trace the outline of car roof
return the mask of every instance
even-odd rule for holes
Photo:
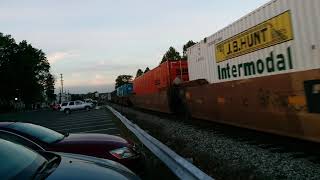
[[[0,127],[6,127],[12,124],[17,123],[15,122],[0,122]]]

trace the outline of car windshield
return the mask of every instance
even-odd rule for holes
[[[11,142],[1,139],[0,140],[0,148],[1,146],[0,155],[0,164],[1,162],[0,175],[1,179],[30,179],[36,171],[40,165],[46,161],[46,159],[42,157],[42,156],[31,150],[21,145],[15,144]]]
[[[64,135],[55,131],[52,130],[38,125],[27,123],[15,123],[9,126],[9,128],[10,128],[20,132],[30,136],[34,137],[43,142],[50,144],[54,142],[56,142],[63,139],[64,137]]]
[[[68,103],[62,103],[61,107],[62,106],[67,106]]]
[[[80,101],[75,101],[76,104],[82,104],[84,102]]]

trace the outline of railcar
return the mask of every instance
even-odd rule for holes
[[[110,94],[110,102],[126,106],[131,106],[132,104],[130,100],[130,96],[132,95],[133,91],[133,87],[132,83],[127,83],[117,88],[112,92]]]
[[[188,49],[188,67],[190,80],[206,79],[209,83],[198,85],[185,85],[184,90],[188,110],[193,117],[214,121],[257,130],[320,142],[320,23],[318,19],[320,10],[320,1],[316,0],[301,1],[297,0],[273,0],[230,25],[196,44]]]
[[[172,113],[172,98],[174,98],[174,93],[172,93],[172,87],[174,83],[178,84],[182,82],[189,81],[187,60],[173,61],[170,60],[163,63],[151,70],[141,76],[138,77],[133,80],[133,93],[135,94],[130,97],[131,102],[137,107],[151,110],[156,111],[168,113]]]

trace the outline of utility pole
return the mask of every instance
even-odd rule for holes
[[[63,91],[63,74],[60,74],[61,90],[60,100],[62,101],[62,97],[64,92]]]
[[[63,74],[60,74],[61,82],[61,90],[63,93]]]
[[[59,104],[63,102],[62,101],[61,96],[62,96],[61,89],[59,89]]]

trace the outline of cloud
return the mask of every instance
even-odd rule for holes
[[[95,74],[95,76],[93,80],[91,82],[92,85],[103,85],[108,83],[105,77],[99,74]]]
[[[67,86],[79,86],[83,85],[94,86],[108,84],[113,84],[114,79],[115,78],[107,73],[100,72],[100,73],[97,72],[93,74],[88,72],[73,72],[69,74],[64,74],[64,85]],[[56,83],[58,89],[61,83]]]
[[[66,88],[68,89],[70,93],[85,93],[97,91],[101,93],[108,92],[110,92],[114,90],[114,84],[105,84],[101,85],[80,85],[70,86]],[[58,93],[58,92],[59,91],[55,92]]]
[[[71,76],[73,78],[80,78],[81,76],[81,74],[79,73],[72,73]]]
[[[55,52],[48,55],[47,58],[50,64],[53,64],[57,62],[62,60],[66,60],[67,58],[76,57],[78,56],[78,54],[72,51],[68,51],[64,52]]]
[[[68,75],[67,74],[64,80],[64,88],[66,91],[70,91],[70,93],[84,93],[97,91],[100,92],[110,92],[114,90],[114,79],[115,77],[108,75],[104,73],[97,73],[92,75],[87,73],[83,73],[75,72]],[[56,83],[56,93],[59,93],[60,85],[60,83]]]
[[[118,73],[135,73],[135,71],[139,68],[145,68],[147,67],[147,63],[137,62],[128,62],[129,60],[122,61],[119,57],[118,61],[106,60],[94,61],[92,62],[88,61],[78,66],[69,69],[72,71],[75,71],[83,73],[98,73],[113,72],[117,74]],[[150,65],[149,65],[150,68],[154,66]]]

